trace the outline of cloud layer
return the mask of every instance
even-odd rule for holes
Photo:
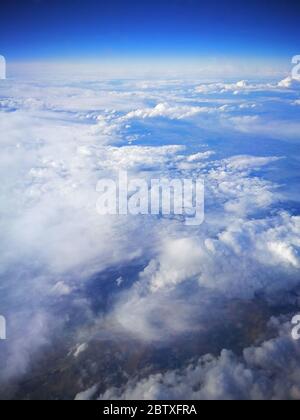
[[[229,317],[228,307],[237,301],[254,303],[258,299],[265,323],[273,314],[297,312],[300,262],[300,227],[298,182],[299,164],[299,86],[294,80],[261,83],[249,81],[206,83],[184,81],[109,81],[39,82],[5,81],[0,88],[0,122],[3,135],[0,141],[1,207],[0,276],[0,313],[7,317],[10,339],[0,349],[0,396],[8,383],[16,386],[23,377],[30,383],[40,357],[46,358],[58,341],[63,346],[71,369],[93,359],[93,367],[102,368],[102,352],[91,355],[91,343],[110,339],[118,343],[124,337],[147,348],[164,346],[169,349],[188,335],[194,341],[220,328],[223,317]],[[258,331],[244,346],[243,356],[238,358],[236,348],[226,348],[226,338],[220,335],[218,346],[227,350],[217,353],[212,343],[210,352],[215,356],[206,356],[207,351],[193,354],[194,362],[182,353],[180,359],[181,369],[154,369],[142,363],[141,372],[151,372],[138,377],[135,373],[125,384],[109,382],[99,384],[95,374],[80,377],[73,385],[79,400],[93,397],[103,389],[102,398],[194,398],[198,399],[257,398],[299,398],[298,347],[289,338],[287,322],[277,325],[278,337],[271,339],[266,332],[258,344]],[[206,216],[203,226],[188,228],[180,218],[147,216],[100,217],[96,210],[98,181],[103,178],[117,178],[119,170],[127,170],[130,176],[148,180],[159,177],[205,179]],[[110,355],[116,373],[119,369],[120,358]],[[240,321],[234,311],[230,324],[232,329]],[[274,359],[283,360],[274,366]]]

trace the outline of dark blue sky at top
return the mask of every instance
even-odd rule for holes
[[[145,57],[186,56],[197,57],[214,55],[235,56],[248,56],[289,57],[300,52],[300,1],[252,0],[253,1],[240,0],[115,0],[2,0],[0,12],[0,53],[11,59],[28,59],[95,58],[105,56],[140,56]]]

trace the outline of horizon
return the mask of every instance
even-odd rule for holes
[[[175,59],[164,60],[128,58],[123,57],[122,59],[116,58],[104,58],[96,60],[69,60],[61,61],[47,60],[27,62],[19,61],[11,61],[6,60],[7,70],[7,78],[35,77],[40,78],[73,77],[89,77],[111,79],[117,78],[124,79],[147,78],[152,79],[173,79],[180,78],[194,80],[220,81],[241,79],[254,80],[270,79],[271,80],[280,80],[288,76],[295,65],[292,62],[292,56],[287,60],[249,60],[238,58],[208,57],[196,60],[186,61]]]

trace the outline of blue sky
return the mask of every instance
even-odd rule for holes
[[[298,24],[300,13],[300,3],[282,0],[269,2],[265,0],[242,1],[230,0],[221,1],[215,0],[206,1],[198,0],[126,0],[112,0],[108,1],[96,0],[5,0],[1,3],[0,26],[0,53],[12,60],[54,60],[83,58],[90,59],[105,57],[123,57],[156,58],[169,56],[198,58],[204,56],[284,58],[289,58],[298,52],[299,40]]]

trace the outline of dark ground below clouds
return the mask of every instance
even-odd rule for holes
[[[237,355],[241,354],[244,348],[271,338],[277,334],[269,330],[268,323],[272,316],[297,313],[299,291],[289,294],[290,305],[282,307],[277,301],[267,303],[261,296],[251,301],[227,300],[221,309],[222,317],[217,316],[205,331],[198,334],[192,333],[175,337],[164,343],[146,343],[120,333],[115,335],[108,325],[102,329],[85,319],[80,319],[80,314],[75,318],[71,316],[72,322],[65,327],[64,334],[54,337],[53,342],[32,358],[28,373],[5,384],[0,386],[0,400],[73,400],[77,394],[86,390],[97,384],[97,396],[114,386],[119,387],[125,384],[129,378],[146,376],[157,373],[180,368],[208,353],[218,356],[223,349],[233,350]],[[94,303],[95,318],[108,305],[112,296],[105,287],[105,281],[99,283],[99,276],[95,276],[87,288]],[[87,338],[88,348],[77,357],[74,356],[79,336]],[[113,279],[119,272],[111,271],[100,276],[103,279]],[[133,275],[133,267],[127,273]]]

